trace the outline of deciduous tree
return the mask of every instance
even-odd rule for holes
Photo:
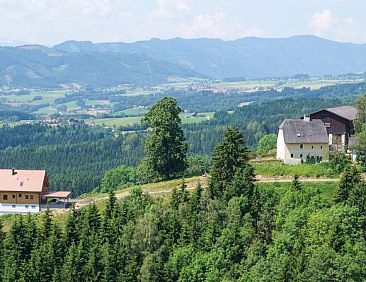
[[[188,147],[181,125],[181,120],[179,116],[182,109],[178,107],[175,98],[167,97],[158,101],[148,112],[142,120],[143,123],[151,132],[144,143],[145,155],[140,167],[144,172],[144,176],[150,180],[168,180],[183,174],[184,171],[187,167],[187,160],[186,156]]]

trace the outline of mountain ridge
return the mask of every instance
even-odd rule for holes
[[[233,77],[239,77],[254,78],[291,76],[301,73],[307,73],[311,75],[332,75],[351,72],[358,73],[366,71],[366,44],[344,43],[330,40],[310,35],[303,35],[284,38],[271,38],[249,37],[228,41],[207,38],[191,39],[176,38],[164,40],[160,39],[152,39],[145,41],[139,41],[131,43],[116,42],[104,43],[94,43],[90,41],[67,41],[54,46],[54,49],[66,52],[87,52],[91,51],[121,53],[143,53],[153,58],[163,60],[189,68],[206,76],[219,79]]]
[[[124,84],[151,85],[167,82],[170,77],[200,77],[216,79],[237,78],[252,79],[274,77],[291,77],[298,74],[321,75],[334,75],[350,73],[364,73],[366,69],[366,44],[342,43],[314,36],[296,36],[287,38],[266,38],[250,37],[229,41],[208,38],[192,39],[177,38],[164,40],[155,38],[147,41],[139,41],[131,43],[116,42],[108,43],[94,43],[90,41],[66,41],[51,47],[39,45],[24,45],[17,47],[0,47],[0,84],[19,87],[58,87],[62,84],[75,83],[87,86],[103,87]]]

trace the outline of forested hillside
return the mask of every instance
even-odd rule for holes
[[[43,125],[24,125],[11,128],[5,126],[0,129],[0,133],[2,137],[0,141],[0,167],[6,168],[29,169],[45,169],[49,173],[51,189],[62,190],[68,190],[73,192],[73,197],[88,192],[98,186],[105,171],[121,165],[133,166],[137,165],[143,154],[142,145],[144,138],[141,134],[137,134],[126,136],[115,137],[111,130],[107,130],[99,127],[93,128],[85,125],[52,127]]]
[[[168,62],[150,58],[142,54],[104,53],[93,53],[71,54],[54,50],[54,49],[36,45],[16,47],[0,47],[0,84],[13,87],[44,88],[58,88],[61,84],[76,83],[81,85],[104,86],[115,86],[121,84],[134,84],[143,85],[156,84],[166,82],[168,77],[176,76],[181,77],[200,76],[192,70]]]
[[[121,165],[134,166],[140,162],[144,154],[142,145],[146,137],[146,132],[128,134],[115,137],[114,133],[110,130],[99,127],[92,127],[85,125],[52,127],[38,124],[34,125],[23,125],[12,128],[5,126],[0,129],[1,138],[0,143],[0,167],[15,167],[19,169],[47,169],[51,180],[52,189],[64,189],[72,191],[74,196],[90,191],[100,185],[102,177],[105,171]],[[225,111],[216,113],[213,120],[197,124],[183,126],[184,134],[188,142],[188,155],[192,156],[199,155],[209,157],[223,136],[227,126],[234,125],[247,135],[247,143],[251,149],[255,150],[259,140],[268,133],[277,133],[278,127],[284,118],[298,118],[305,114],[323,108],[342,105],[348,102],[343,99],[317,98],[287,98],[271,102],[257,103],[243,107],[230,114]],[[144,128],[140,125],[136,127],[121,128],[123,130],[131,130]]]
[[[208,188],[204,189],[198,184],[192,193],[187,192],[184,183],[178,189],[174,189],[170,197],[154,199],[139,189],[134,189],[129,196],[118,202],[112,192],[107,202],[98,208],[94,203],[81,210],[72,210],[64,223],[52,218],[49,212],[45,212],[37,219],[30,215],[17,217],[6,234],[0,233],[0,275],[2,281],[206,281],[359,281],[365,277],[366,241],[364,222],[366,206],[365,197],[366,186],[354,168],[348,166],[339,184],[325,186],[318,183],[301,184],[295,176],[292,184],[283,186],[275,184],[255,184],[253,180],[253,170],[248,161],[248,155],[242,135],[236,129],[229,129],[213,154],[213,165]]]

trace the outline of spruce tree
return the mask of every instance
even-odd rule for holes
[[[66,223],[65,232],[65,241],[67,246],[70,246],[72,242],[76,243],[79,237],[78,227],[77,216],[78,214],[75,208],[73,207],[71,211],[69,212]]]
[[[356,167],[354,166],[347,166],[345,170],[341,175],[340,181],[336,193],[335,198],[335,202],[338,203],[343,203],[347,201],[349,197],[350,193],[361,181],[361,177]]]
[[[226,130],[223,141],[216,147],[212,157],[212,161],[213,165],[210,171],[211,178],[209,183],[209,187],[208,191],[211,198],[221,198],[227,186],[232,180],[234,176],[238,169],[245,169],[248,165],[249,156],[247,148],[245,144],[245,139],[242,133],[238,129],[231,127]]]
[[[72,243],[65,258],[62,268],[61,273],[62,281],[69,282],[75,282],[79,281],[78,261],[77,260],[77,249],[74,243]]]
[[[357,112],[357,116],[355,121],[354,122],[355,131],[356,131],[357,144],[356,146],[358,151],[360,152],[359,157],[361,158],[360,160],[365,170],[366,168],[366,95],[361,95],[363,96],[358,96],[356,103]]]
[[[254,170],[250,165],[245,166],[247,167],[237,169],[231,182],[229,183],[224,191],[224,195],[223,195],[226,202],[229,202],[231,198],[244,196],[246,197],[248,202],[251,201],[255,184],[254,183],[255,179]]]
[[[362,216],[366,216],[366,183],[363,181],[354,186],[352,190],[350,191],[349,196],[346,203],[352,206],[356,206]],[[362,223],[365,224],[365,223],[366,222]]]
[[[299,176],[298,175],[294,175],[292,182],[292,189],[296,191],[301,191],[302,187],[301,183],[299,179]]]
[[[114,191],[111,189],[110,188],[108,201],[105,212],[105,216],[107,219],[111,219],[112,218],[114,214],[114,210],[116,205],[116,199]]]

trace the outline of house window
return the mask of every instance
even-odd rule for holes
[[[12,205],[12,208],[16,208],[16,205]]]
[[[34,205],[32,205],[32,209],[35,209],[37,207]]]
[[[3,195],[3,200],[6,201],[8,200],[8,195]]]
[[[323,149],[323,146],[320,146],[321,149]]]
[[[13,194],[12,197],[14,200],[16,197],[16,195]]]
[[[22,197],[22,194],[19,194],[18,197]]]
[[[30,195],[29,198],[32,199],[33,199],[33,195]]]
[[[27,205],[25,205],[25,208],[28,209],[30,207]]]
[[[295,155],[291,154],[291,158],[295,157],[293,156]]]
[[[314,149],[314,146],[312,146],[312,149]]]
[[[29,199],[29,195],[25,195],[25,199]]]
[[[303,158],[303,154],[300,154],[300,158]]]
[[[300,149],[303,149],[304,145],[302,144],[300,144]]]

